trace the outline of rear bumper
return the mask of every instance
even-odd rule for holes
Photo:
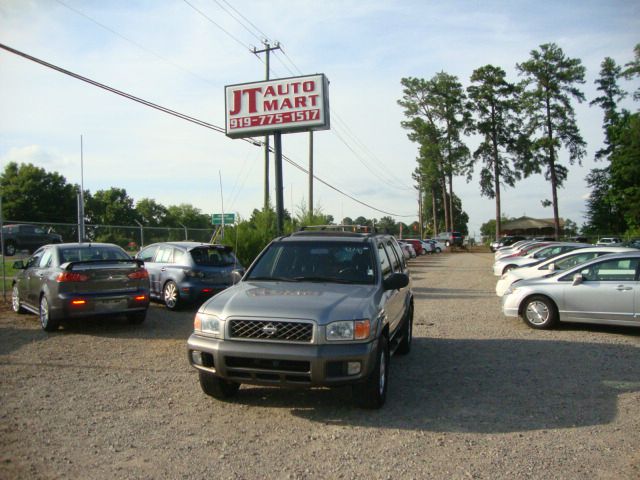
[[[149,292],[143,289],[132,292],[115,292],[104,294],[73,294],[69,293],[59,294],[55,301],[50,302],[51,313],[52,318],[74,318],[98,315],[119,314],[146,310],[149,305]]]
[[[354,383],[366,377],[373,367],[375,360],[376,341],[365,343],[311,345],[311,344],[300,345],[222,340],[192,334],[188,341],[188,358],[191,365],[196,368],[236,382],[260,385],[299,387],[335,386]],[[359,364],[359,373],[348,372],[348,364],[354,365]],[[199,359],[199,363],[194,362],[194,351]]]

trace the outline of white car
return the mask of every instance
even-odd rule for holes
[[[596,246],[622,246],[622,241],[620,238],[616,237],[604,237],[600,239],[596,242]]]
[[[502,297],[511,285],[522,280],[543,277],[552,273],[567,269],[597,257],[608,254],[626,252],[634,249],[622,247],[589,247],[568,252],[532,265],[510,270],[504,274],[496,284],[496,295]]]
[[[552,243],[550,244],[543,244],[538,248],[534,248],[526,256],[513,256],[505,257],[495,262],[493,268],[493,272],[495,276],[500,276],[512,269],[530,265],[542,260],[576,249],[590,247],[590,244],[576,243]]]
[[[497,250],[494,254],[494,261],[499,259],[510,255],[517,254],[520,250],[529,246],[536,243],[541,243],[534,240],[527,240],[518,242],[509,247],[503,247]]]
[[[440,253],[446,249],[446,247],[443,243],[438,241],[434,239],[426,239],[425,242],[429,243],[433,246],[433,250],[432,251],[436,253]]]

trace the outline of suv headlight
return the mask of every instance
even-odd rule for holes
[[[334,322],[327,325],[326,330],[326,341],[339,341],[360,340],[367,339],[370,334],[370,319],[364,319],[366,320],[342,321]]]
[[[214,337],[222,339],[224,336],[224,321],[216,316],[201,312],[197,312],[194,321],[194,331],[214,336]]]
[[[514,284],[517,282],[513,282],[508,288],[505,292],[504,295],[505,296],[509,295],[515,292],[515,291],[520,287]]]

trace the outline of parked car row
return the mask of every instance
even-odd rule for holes
[[[13,268],[17,271],[12,281],[12,308],[17,314],[27,311],[37,314],[44,331],[55,331],[64,320],[101,315],[125,314],[131,323],[143,323],[151,298],[161,300],[170,311],[188,303],[201,302],[230,286],[242,277],[244,269],[228,246],[189,242],[166,242],[149,245],[133,258],[120,247],[111,243],[49,243],[37,249],[28,259],[14,261]]]
[[[638,307],[640,295],[640,251],[636,248],[609,246],[594,246],[590,244],[568,243],[528,242],[521,240],[508,247],[503,247],[495,251],[494,273],[501,276],[496,285],[496,294],[501,297],[503,313],[507,316],[520,317],[530,328],[541,329],[552,328],[562,321],[630,326],[640,326],[640,311]]]

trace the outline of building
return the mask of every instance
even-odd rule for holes
[[[521,235],[529,237],[551,237],[555,236],[554,219],[536,219],[524,216],[507,222],[504,222],[501,226],[501,233],[504,235]],[[559,220],[561,232],[564,228],[564,219],[560,218]]]

